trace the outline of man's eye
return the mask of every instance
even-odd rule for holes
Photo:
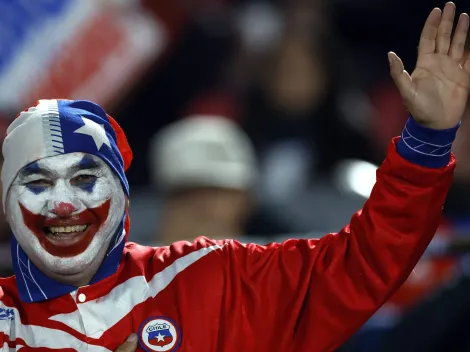
[[[77,186],[90,184],[95,182],[96,180],[96,176],[92,175],[80,175],[75,177],[71,180],[71,184],[73,185],[77,185]]]
[[[29,191],[33,192],[35,194],[39,194],[43,192],[49,187],[52,185],[52,182],[48,180],[42,179],[37,180],[31,181],[25,184],[25,185]]]
[[[29,188],[42,188],[49,187],[51,184],[51,182],[47,180],[43,179],[41,179],[37,180],[31,181],[25,184]]]

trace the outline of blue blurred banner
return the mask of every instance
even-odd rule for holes
[[[0,112],[17,111],[42,98],[51,98],[92,99],[103,105],[110,105],[123,90],[129,88],[164,49],[167,42],[167,35],[165,29],[155,18],[144,11],[138,1],[94,0],[0,0]]]

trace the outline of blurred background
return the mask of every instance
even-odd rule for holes
[[[386,52],[395,50],[411,73],[415,61],[420,29],[433,6],[443,7],[445,1],[353,0],[1,0],[0,5],[0,129],[4,130],[17,113],[42,98],[90,99],[104,106],[121,123],[135,154],[128,176],[131,186],[131,240],[150,245],[162,245],[203,235],[215,238],[232,238],[263,243],[294,237],[317,237],[341,229],[366,200],[375,181],[375,170],[382,161],[390,138],[399,134],[408,115],[389,76]],[[430,248],[400,291],[340,351],[470,351],[470,257],[470,121],[464,121],[453,150],[460,161],[445,210],[445,218]],[[0,275],[11,273],[8,244],[10,235],[7,225],[0,220]],[[470,1],[456,1],[458,12],[470,12]]]

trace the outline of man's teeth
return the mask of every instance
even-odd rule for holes
[[[57,227],[51,227],[49,228],[50,232],[55,233],[67,233],[82,232],[86,230],[87,226],[88,225],[73,225],[75,226]]]

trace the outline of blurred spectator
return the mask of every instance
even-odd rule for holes
[[[265,20],[267,28],[271,28],[271,35],[265,35],[267,44],[258,46],[265,50],[244,47],[247,56],[251,56],[250,64],[253,72],[244,123],[245,128],[254,141],[261,160],[262,174],[262,183],[268,201],[278,203],[294,198],[319,177],[327,177],[338,161],[347,158],[368,159],[370,155],[369,143],[363,134],[366,129],[370,112],[368,102],[360,87],[360,75],[345,47],[330,26],[328,4],[322,1],[291,1],[273,9],[264,9],[271,20]],[[250,43],[246,39],[241,43]]]
[[[250,214],[252,197],[251,190],[257,177],[255,158],[250,141],[234,122],[220,116],[191,116],[167,127],[157,134],[151,144],[150,159],[151,170],[154,184],[164,192],[163,208],[158,229],[157,239],[165,244],[184,239],[191,239],[198,236],[207,236],[213,238],[237,237],[244,233],[247,218]]]

